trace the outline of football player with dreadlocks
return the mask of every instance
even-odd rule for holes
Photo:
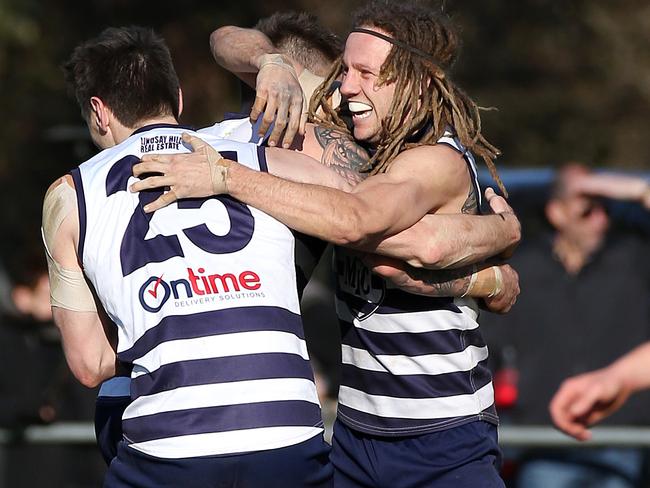
[[[195,138],[189,141],[199,150],[192,155],[147,157],[133,169],[136,175],[155,171],[164,174],[133,185],[138,190],[164,185],[172,189],[144,210],[152,211],[179,198],[225,192],[275,217],[292,228],[344,246],[375,252],[378,240],[407,229],[427,214],[476,213],[481,199],[472,152],[481,157],[504,192],[492,161],[499,151],[482,135],[478,105],[452,81],[449,70],[457,55],[460,40],[443,15],[411,2],[373,1],[358,11],[342,57],[334,65],[330,75],[311,100],[311,118],[323,127],[349,132],[340,115],[345,108],[352,114],[352,136],[373,154],[365,170],[370,176],[347,193],[315,185],[302,184],[251,171],[234,162],[220,157]],[[483,487],[504,486],[496,469],[499,454],[492,384],[487,364],[487,349],[478,329],[476,303],[472,300],[421,297],[404,293],[372,275],[356,255],[339,247],[335,261],[338,280],[337,307],[342,329],[342,378],[332,456],[338,486],[470,486]],[[338,109],[327,102],[332,81],[339,80],[343,102]],[[462,246],[463,231],[447,236],[452,245]],[[446,266],[468,263],[462,255]],[[472,276],[468,276],[467,289],[473,287]],[[308,129],[304,145],[310,140]]]

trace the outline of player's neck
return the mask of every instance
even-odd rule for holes
[[[139,121],[132,127],[119,126],[112,129],[115,139],[117,145],[122,142],[132,135],[134,131],[150,125],[161,124],[178,124],[178,122],[173,115],[165,115]]]

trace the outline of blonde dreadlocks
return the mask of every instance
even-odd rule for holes
[[[382,120],[382,131],[377,150],[364,169],[372,174],[386,172],[397,153],[421,145],[433,145],[451,126],[464,147],[483,159],[490,173],[503,193],[508,195],[492,161],[501,153],[482,135],[479,108],[471,98],[451,81],[447,72],[455,60],[459,47],[459,38],[443,16],[411,2],[403,3],[383,0],[370,2],[356,14],[353,31],[367,33],[391,42],[393,46],[381,68],[378,85],[396,83],[395,93],[402,96],[395,96],[389,111],[389,116]],[[310,104],[311,120],[321,125],[350,133],[337,108],[333,108],[328,101],[332,85],[343,73],[342,57],[338,57],[326,81],[315,91]],[[387,34],[378,33],[373,29],[379,29]],[[323,112],[316,115],[318,108]]]

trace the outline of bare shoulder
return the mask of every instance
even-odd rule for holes
[[[454,149],[444,144],[418,146],[404,151],[397,156],[387,172],[387,176],[394,182],[403,183],[408,183],[412,191],[417,191],[422,198],[426,197],[430,199],[432,209],[436,211],[454,213],[459,212],[474,213],[477,201],[466,162],[460,153]]]
[[[427,174],[450,174],[450,176],[458,175],[466,171],[466,164],[462,156],[459,152],[445,144],[437,144],[433,145],[422,145],[403,151],[395,157],[392,165],[390,166],[389,171],[411,171],[415,169],[419,171],[423,171]]]
[[[77,200],[76,193],[74,189],[74,181],[70,175],[66,175],[59,178],[52,183],[46,192],[43,203],[42,222],[44,237],[48,240],[53,239],[59,229],[69,227],[76,228],[77,216]]]
[[[70,174],[65,175],[58,178],[51,184],[46,192],[45,197],[51,196],[58,188],[60,192],[60,188],[62,185],[66,185],[73,189],[75,188],[74,180]]]

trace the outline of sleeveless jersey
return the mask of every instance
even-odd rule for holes
[[[255,123],[251,122],[249,115],[239,113],[227,112],[225,116],[224,120],[207,127],[198,130],[199,136],[210,135],[218,138],[253,143],[259,145],[264,145],[275,126],[271,125],[263,137],[258,134],[258,130],[263,121],[261,116]]]
[[[159,458],[179,458],[230,454],[279,448],[304,441],[322,432],[320,410],[300,319],[294,267],[294,242],[290,230],[267,215],[226,196],[181,201],[147,215],[142,207],[161,195],[161,191],[130,193],[127,187],[135,181],[131,169],[143,153],[187,152],[180,135],[190,130],[162,124],[142,128],[121,144],[101,152],[72,172],[79,202],[80,238],[78,251],[85,271],[110,318],[118,327],[118,359],[133,366],[131,378],[131,402],[123,416],[124,438],[130,447]],[[227,157],[256,170],[267,170],[262,147],[199,135]]]
[[[487,366],[487,347],[478,329],[478,312],[475,300],[418,296],[401,291],[370,272],[356,255],[337,247],[334,262],[337,281],[336,304],[342,335],[342,376],[339,394],[338,417],[350,428],[373,435],[386,436],[404,436],[434,432],[479,419],[497,423],[490,372]],[[437,141],[446,144],[463,153],[480,199],[477,175],[473,157],[449,134]]]

